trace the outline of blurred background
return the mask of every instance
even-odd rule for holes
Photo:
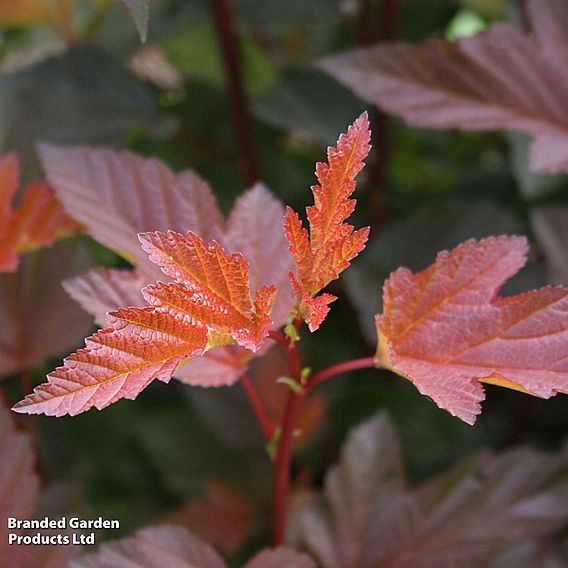
[[[348,359],[371,355],[377,346],[373,315],[379,312],[382,282],[398,265],[420,270],[431,263],[437,252],[472,237],[509,233],[527,234],[532,244],[529,266],[507,286],[507,293],[529,290],[551,282],[568,284],[568,257],[562,206],[568,206],[567,176],[538,176],[527,169],[527,137],[513,132],[475,133],[410,128],[400,119],[385,116],[315,66],[320,57],[386,39],[420,42],[431,36],[452,39],[468,36],[500,21],[523,22],[522,3],[511,0],[276,0],[223,2],[192,0],[156,0],[150,4],[147,38],[143,45],[125,3],[107,0],[68,0],[11,2],[0,0],[0,153],[18,151],[24,185],[43,176],[34,143],[106,145],[160,158],[176,171],[190,167],[210,182],[225,213],[236,197],[256,180],[263,180],[279,199],[299,210],[310,203],[315,161],[324,160],[325,151],[363,110],[370,110],[373,126],[373,150],[356,192],[359,204],[353,224],[373,228],[368,247],[329,291],[339,297],[321,331],[301,342],[304,362],[315,370]],[[227,551],[254,549],[267,539],[266,518],[270,503],[270,469],[260,432],[240,387],[205,390],[172,383],[152,385],[133,402],[121,401],[100,412],[94,410],[75,418],[34,418],[43,476],[51,485],[46,505],[120,519],[123,534],[156,520],[173,519],[184,522]],[[388,410],[401,435],[410,479],[418,483],[480,447],[505,448],[521,442],[547,449],[560,448],[568,425],[565,397],[545,401],[489,386],[484,412],[473,429],[439,409],[404,380],[386,372],[361,371],[326,384],[310,413],[309,436],[299,444],[294,469],[298,487],[320,483],[326,467],[334,461],[349,429],[381,408]],[[26,255],[17,274],[3,276],[1,286],[22,303],[17,314],[9,312],[7,291],[2,306],[2,336],[13,332],[14,323],[38,331],[53,318],[70,332],[69,353],[94,327],[93,320],[56,290],[49,297],[46,281],[55,283],[92,265],[127,266],[124,260],[83,235],[47,251]],[[5,391],[12,402],[22,397],[22,385],[40,383],[68,351],[44,353],[40,350],[23,365],[4,365]],[[253,363],[252,378],[271,381],[282,374],[277,354]],[[237,78],[227,72],[227,41],[233,37],[240,68]],[[232,518],[243,534],[220,534],[211,517]],[[268,395],[277,413],[286,386]],[[70,262],[69,246],[81,247],[76,265]],[[137,23],[144,28],[144,14],[139,12]]]

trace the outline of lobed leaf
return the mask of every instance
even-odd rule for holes
[[[385,43],[326,58],[321,61],[322,68],[352,89],[361,97],[376,104],[385,111],[402,117],[415,127],[458,128],[466,130],[513,129],[529,133],[533,138],[530,154],[531,169],[544,173],[568,171],[568,110],[564,102],[568,95],[568,77],[564,71],[568,57],[568,35],[562,23],[568,19],[568,4],[558,0],[529,0],[528,12],[532,28],[531,34],[514,25],[494,25],[488,31],[454,43],[446,40],[434,39],[417,46],[401,43]]]
[[[404,268],[396,270],[385,283],[383,293],[384,313],[376,318],[379,340],[377,362],[412,381],[421,393],[427,395],[440,407],[470,424],[474,422],[484,396],[482,382],[500,385],[545,398],[568,391],[568,291],[562,288],[546,288],[511,297],[497,296],[499,288],[526,263],[527,245],[525,238],[504,236],[466,242],[449,252],[440,252],[435,263],[425,270],[415,274]]]
[[[165,274],[181,284],[167,284],[159,283],[145,288],[144,294],[149,303],[166,303],[175,306],[180,299],[191,301],[191,315],[215,332],[229,334],[242,346],[253,351],[259,350],[272,322],[269,316],[276,294],[276,288],[267,286],[259,289],[253,304],[249,286],[248,263],[239,252],[228,256],[217,242],[205,243],[191,232],[184,235],[169,231],[165,233],[157,232],[139,234],[140,240],[151,261],[160,267]]]
[[[323,494],[312,498],[300,511],[294,520],[301,542],[323,568],[450,568],[456,567],[475,568],[485,566],[504,551],[529,539],[551,534],[568,520],[568,485],[563,477],[568,467],[567,453],[552,455],[521,448],[495,455],[484,453],[468,458],[453,468],[416,489],[407,487],[401,465],[400,446],[389,420],[382,412],[352,431],[342,452],[340,462],[326,476]]]
[[[19,185],[19,165],[17,155],[12,153],[0,158],[0,271],[13,271],[17,269],[20,254],[51,244],[56,240],[78,232],[80,226],[65,215],[62,208],[55,198],[51,189],[45,182],[37,182],[27,187],[23,195],[20,206],[15,210],[11,207]]]
[[[44,414],[52,416],[75,415],[94,407],[101,409],[122,398],[133,399],[155,378],[167,383],[181,359],[203,352],[207,341],[207,329],[196,322],[185,312],[183,304],[176,308],[166,305],[155,308],[125,308],[109,314],[108,327],[99,331],[85,340],[86,347],[64,359],[64,365],[48,375],[48,382],[36,387],[33,392],[13,407],[16,412],[31,414]]]
[[[142,529],[133,536],[103,545],[96,552],[87,555],[71,564],[71,568],[161,568],[168,566],[179,568],[227,568],[221,557],[207,544],[196,537],[185,528],[164,525]],[[246,564],[245,568],[315,568],[315,564],[305,555],[288,548],[283,547],[270,551],[263,551]]]
[[[64,364],[48,376],[48,382],[38,387],[13,409],[19,412],[53,415],[78,414],[94,406],[100,409],[122,398],[134,399],[155,377],[167,383],[178,366],[184,359],[201,354],[207,349],[235,341],[240,345],[254,351],[260,347],[272,323],[269,315],[276,292],[275,287],[262,287],[252,302],[248,280],[248,263],[238,252],[230,256],[214,241],[208,245],[191,232],[184,235],[171,232],[165,233],[157,232],[140,234],[140,239],[151,260],[177,282],[159,282],[141,290],[150,306],[126,308],[110,313],[107,318],[108,326],[87,339],[85,347],[64,360]]]
[[[304,228],[299,217],[291,208],[287,208],[285,218],[285,231],[297,268],[297,277],[291,272],[290,276],[296,297],[298,314],[308,322],[311,332],[317,329],[329,311],[328,304],[336,298],[328,294],[313,298],[317,293],[338,276],[364,248],[369,232],[368,227],[354,232],[354,226],[344,223],[354,210],[356,201],[350,198],[356,186],[355,178],[364,166],[364,161],[370,149],[370,134],[367,114],[363,113],[349,128],[346,134],[341,135],[335,148],[328,148],[328,163],[318,163],[315,171],[320,185],[313,186],[314,205],[306,209],[310,232]]]

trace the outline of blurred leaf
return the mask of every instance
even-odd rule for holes
[[[378,239],[371,239],[365,251],[345,275],[347,293],[359,313],[361,325],[370,342],[375,343],[376,335],[373,319],[370,314],[382,312],[381,295],[382,284],[391,272],[402,266],[415,270],[423,270],[440,250],[447,250],[470,238],[480,238],[495,234],[522,233],[523,227],[519,220],[510,212],[494,202],[487,200],[466,201],[462,200],[448,199],[443,201],[437,201],[424,205],[409,215],[394,221],[387,226]],[[530,276],[531,284],[520,282],[519,287],[527,284],[526,288],[535,288],[542,284],[542,276],[539,269]]]
[[[485,22],[475,11],[464,9],[466,10],[460,10],[454,17],[448,26],[446,32],[446,38],[452,41],[459,38],[472,36],[486,28]]]
[[[530,138],[526,135],[516,132],[507,132],[506,135],[510,145],[512,170],[517,182],[518,186],[523,197],[528,200],[535,200],[544,198],[553,193],[564,190],[568,187],[568,176],[562,174],[544,175],[534,173],[529,167],[529,156]]]
[[[51,57],[21,71],[1,74],[0,79],[0,149],[15,149],[19,152],[26,181],[37,177],[38,165],[33,148],[35,141],[42,140],[61,144],[86,143],[109,143],[121,141],[132,128],[151,126],[155,117],[154,102],[151,90],[128,73],[116,60],[96,49],[89,47],[73,47],[59,57]],[[49,85],[49,97],[44,91]]]
[[[190,78],[217,87],[223,87],[227,84],[224,66],[219,49],[217,33],[210,24],[198,24],[190,27],[179,33],[164,40],[162,46],[166,55],[179,70]],[[257,96],[264,92],[276,82],[277,77],[275,68],[259,46],[249,37],[241,36],[239,42],[241,60],[244,85],[250,96]]]
[[[568,286],[568,207],[564,205],[551,205],[532,208],[530,212],[531,223],[537,239],[543,250],[546,261],[548,276],[552,284]]]
[[[298,69],[286,73],[281,80],[267,92],[252,102],[252,110],[256,117],[274,126],[317,142],[331,145],[336,142],[338,133],[344,131],[363,110],[364,106],[359,102],[345,89],[321,73],[310,69]]]
[[[454,567],[473,568],[484,566],[504,550],[531,537],[549,534],[563,525],[568,518],[568,483],[560,476],[568,470],[568,454],[553,455],[522,448],[495,455],[485,453],[473,456],[417,489],[409,489],[404,481],[398,440],[387,417],[381,412],[352,432],[342,452],[340,462],[327,473],[322,494],[311,499],[291,522],[296,527],[297,537],[323,568],[385,568],[395,566],[402,568],[450,568]]]
[[[71,564],[71,568],[163,568],[167,566],[174,568],[227,568],[226,564],[210,545],[199,539],[185,528],[165,525],[146,528],[137,532],[134,536],[103,545],[95,552],[87,555]],[[306,555],[285,547],[280,547],[273,550],[260,552],[243,568],[316,568],[312,560]]]
[[[150,0],[123,0],[129,11],[134,22],[142,43],[145,43],[148,31],[149,11]]]
[[[50,23],[52,15],[49,3],[44,0],[0,0],[0,25],[10,26],[19,25],[29,25]]]
[[[0,276],[0,367],[0,377],[6,376],[17,371],[30,369],[44,362],[49,357],[58,356],[77,346],[86,333],[92,328],[90,319],[68,296],[63,289],[61,281],[86,269],[89,263],[89,259],[82,244],[76,241],[64,241],[50,248],[25,255],[17,272]]]

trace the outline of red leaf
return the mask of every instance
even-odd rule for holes
[[[99,269],[65,282],[66,290],[103,326],[105,322],[105,314],[122,306],[144,306],[140,288],[164,278],[140,248],[137,233],[156,229],[183,232],[190,230],[206,241],[216,239],[230,252],[241,252],[250,263],[250,287],[254,294],[264,286],[274,283],[279,291],[272,313],[274,327],[283,326],[293,305],[292,293],[287,274],[293,263],[282,228],[284,208],[263,185],[257,184],[238,199],[225,226],[214,197],[207,184],[192,172],[188,171],[175,175],[159,160],[142,158],[132,153],[84,147],[64,148],[43,144],[39,149],[48,176],[68,211],[84,223],[89,233],[103,244],[120,252],[136,264],[137,270],[130,274],[125,270]],[[232,358],[232,354],[222,355],[218,350],[204,355],[207,361],[193,360],[175,373],[185,382],[208,387],[234,383],[246,369],[247,361],[243,360],[239,367],[218,365],[216,359]]]
[[[186,358],[201,354],[208,348],[229,343],[232,337],[237,343],[254,351],[258,349],[267,335],[271,321],[269,315],[276,291],[272,286],[259,289],[253,304],[249,290],[247,261],[239,254],[227,255],[217,242],[206,244],[194,234],[164,233],[154,232],[141,234],[140,239],[151,260],[160,266],[167,275],[178,280],[172,283],[159,282],[143,289],[143,295],[151,306],[144,308],[125,308],[109,314],[107,327],[86,340],[86,347],[67,358],[63,365],[48,376],[48,382],[38,387],[13,409],[19,412],[53,415],[78,414],[94,406],[101,409],[121,398],[133,399],[155,378],[168,382],[178,365]]]
[[[352,431],[342,452],[340,462],[327,473],[322,494],[313,496],[291,521],[301,542],[322,568],[475,568],[489,565],[502,551],[536,537],[552,534],[568,520],[568,486],[565,475],[568,459],[565,452],[554,455],[525,448],[518,448],[494,455],[486,451],[468,457],[456,466],[418,488],[410,488],[405,481],[399,440],[386,415],[380,413]]]
[[[470,424],[474,422],[484,396],[481,382],[492,383],[547,398],[568,390],[568,291],[562,288],[547,288],[512,297],[497,296],[499,288],[526,263],[527,241],[520,237],[492,237],[478,242],[470,240],[451,251],[439,254],[434,264],[422,272],[415,274],[402,267],[391,275],[383,287],[384,313],[376,318],[379,337],[377,357],[379,364],[391,369],[412,381],[421,393],[431,397],[437,405]]]
[[[186,306],[173,307],[166,305],[159,308],[126,308],[109,314],[108,321],[109,326],[86,339],[86,347],[65,358],[64,365],[48,375],[48,382],[36,387],[33,392],[13,407],[14,411],[30,414],[44,414],[54,416],[75,415],[94,407],[101,409],[122,398],[133,399],[155,378],[167,383],[181,359],[203,352],[207,339],[207,331],[183,311]]]
[[[19,185],[19,168],[17,156],[13,154],[8,154],[0,159],[0,271],[13,271],[17,268],[19,255],[44,246],[48,246],[58,239],[78,232],[80,226],[64,214],[63,210],[55,198],[52,191],[45,182],[37,182],[27,187],[24,193],[21,204],[17,209],[12,209],[12,203]]]
[[[149,255],[150,260],[159,266],[166,275],[178,281],[180,285],[159,283],[145,289],[144,295],[151,304],[169,302],[172,293],[174,301],[181,296],[191,294],[192,316],[217,333],[228,333],[242,346],[253,351],[257,351],[268,334],[271,321],[269,315],[276,293],[275,287],[264,287],[259,290],[253,304],[249,287],[248,263],[241,254],[235,253],[229,257],[217,242],[206,244],[192,232],[185,235],[169,231],[165,233],[155,232],[139,234],[142,247]]]
[[[518,27],[510,25],[495,25],[486,32],[454,43],[439,39],[429,40],[419,47],[401,43],[382,44],[326,58],[321,63],[322,67],[365,99],[374,103],[387,112],[404,117],[410,124],[423,127],[458,128],[466,130],[507,129],[520,130],[534,136],[530,154],[531,169],[541,172],[568,171],[568,111],[565,102],[568,97],[568,76],[565,71],[568,60],[568,36],[564,22],[568,20],[568,3],[555,0],[531,0],[528,4],[533,33],[528,33]]]
[[[354,227],[344,222],[354,210],[356,201],[350,198],[356,186],[355,178],[364,166],[363,162],[369,151],[370,132],[367,114],[363,113],[349,128],[347,134],[341,135],[335,148],[328,148],[328,164],[320,163],[316,164],[316,175],[320,184],[312,187],[314,205],[306,208],[310,230],[309,235],[296,213],[287,207],[285,219],[285,232],[298,269],[298,276],[290,275],[298,303],[298,314],[308,322],[311,332],[317,329],[329,311],[328,305],[334,298],[328,295],[312,297],[338,276],[363,249],[368,236],[368,227],[354,232]]]
[[[36,502],[39,485],[39,480],[34,471],[35,456],[32,447],[32,442],[28,434],[17,431],[12,416],[1,401],[0,404],[0,558],[4,558],[10,553],[10,549],[20,547],[8,546],[8,533],[13,531],[7,529],[7,517],[13,517],[23,519],[31,518]]]

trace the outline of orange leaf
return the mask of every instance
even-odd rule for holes
[[[64,365],[48,375],[48,382],[41,385],[31,394],[14,406],[13,410],[24,413],[60,416],[66,414],[75,415],[94,407],[101,409],[121,398],[134,399],[155,377],[167,383],[182,358],[202,352],[206,343],[206,329],[181,312],[167,308],[159,309],[148,307],[121,309],[109,315],[109,326],[86,339],[86,348],[79,350],[64,360]]]
[[[56,200],[50,187],[44,182],[37,182],[31,185],[25,190],[20,207],[14,210],[11,205],[17,190],[19,182],[19,171],[18,160],[15,154],[8,154],[0,159],[0,271],[12,271],[16,269],[18,264],[18,255],[51,244],[58,239],[76,233],[79,229],[79,225],[65,215],[61,206]]]
[[[431,397],[437,405],[470,424],[474,422],[484,396],[482,382],[497,384],[546,398],[568,390],[568,290],[549,287],[512,297],[497,296],[499,288],[526,263],[527,245],[523,237],[490,237],[480,241],[469,240],[451,251],[440,253],[432,266],[416,275],[403,267],[391,274],[384,287],[384,314],[376,318],[379,337],[377,360],[380,365],[391,369],[412,381],[421,393]]]
[[[263,340],[267,336],[271,322],[269,314],[276,295],[276,289],[272,286],[265,286],[258,291],[253,304],[250,293],[248,263],[241,254],[235,253],[229,256],[217,242],[205,243],[197,236],[190,232],[184,235],[168,231],[167,233],[157,232],[143,233],[139,235],[143,248],[149,255],[150,260],[160,267],[165,274],[181,284],[158,284],[146,288],[145,297],[152,304],[156,296],[161,302],[168,301],[167,296],[172,294],[176,297],[191,294],[192,316],[216,333],[228,333],[240,345],[254,351],[259,349]]]
[[[47,381],[15,406],[14,410],[25,413],[44,413],[49,415],[78,414],[95,406],[100,409],[122,398],[134,399],[155,377],[167,383],[180,363],[186,358],[202,354],[206,349],[234,341],[253,351],[260,347],[272,323],[269,315],[276,291],[274,287],[265,287],[259,290],[253,303],[249,291],[248,264],[241,254],[227,255],[217,242],[207,244],[194,234],[150,232],[139,236],[151,260],[162,268],[163,272],[178,281],[170,283],[159,282],[143,289],[142,293],[151,306],[143,308],[124,308],[108,315],[108,326],[86,340],[86,346],[65,360],[64,365],[49,375]]]
[[[356,201],[350,198],[356,186],[355,177],[362,169],[370,148],[369,144],[370,134],[367,114],[363,113],[349,128],[347,134],[341,135],[335,148],[328,148],[328,163],[317,163],[316,175],[320,184],[312,187],[315,204],[306,209],[310,230],[308,234],[297,214],[287,207],[285,219],[285,232],[298,269],[298,277],[291,276],[298,303],[297,313],[308,322],[311,331],[317,329],[330,309],[326,307],[332,297],[328,295],[324,299],[312,297],[338,276],[363,249],[368,236],[368,227],[354,232],[354,226],[344,223],[354,210]]]

